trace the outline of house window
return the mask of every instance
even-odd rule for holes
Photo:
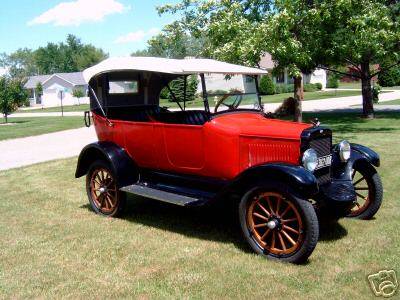
[[[138,92],[138,81],[110,81],[109,84],[109,94],[137,94]]]

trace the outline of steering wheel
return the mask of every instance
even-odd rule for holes
[[[238,95],[226,94],[221,97],[221,98],[217,103],[214,110],[214,113],[217,113],[218,109],[221,105],[228,107],[228,110],[234,110],[238,108],[241,103],[243,99],[243,95]],[[234,97],[234,96],[236,97],[233,102],[234,103],[228,104],[223,102],[230,96]]]

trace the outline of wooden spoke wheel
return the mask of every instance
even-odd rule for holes
[[[108,164],[102,161],[96,161],[91,166],[87,176],[87,192],[91,206],[96,213],[108,216],[115,216],[121,212],[125,199],[124,194],[118,190],[116,179]]]
[[[247,214],[247,222],[249,229],[257,242],[266,252],[277,255],[287,255],[296,251],[300,246],[303,240],[303,228],[302,219],[298,210],[293,204],[285,199],[281,194],[269,192],[265,192],[255,196],[249,207]]]
[[[352,173],[352,178],[353,184],[357,198],[353,207],[349,215],[349,217],[354,217],[359,215],[367,209],[371,202],[370,200],[371,198],[371,184],[367,179],[368,177],[363,175],[359,172],[353,168]]]
[[[90,186],[93,200],[97,208],[101,211],[105,213],[109,213],[115,210],[118,200],[118,195],[115,180],[107,169],[99,168],[93,171],[91,178]]]
[[[347,217],[365,219],[371,219],[376,213],[380,207],[382,202],[383,196],[383,190],[382,183],[378,174],[372,166],[356,165],[352,171],[352,180],[355,191],[357,197],[353,207]]]
[[[291,193],[283,192],[279,190],[287,190],[287,187],[275,188],[280,184],[276,184],[271,188],[257,188],[249,192],[243,197],[239,206],[239,215],[243,232],[246,239],[255,252],[267,257],[295,263],[299,263],[304,261],[310,256],[316,245],[318,240],[319,230],[318,220],[314,209],[311,203],[306,200],[301,199]]]

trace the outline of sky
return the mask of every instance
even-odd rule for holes
[[[8,54],[20,48],[36,49],[41,46],[45,46],[49,42],[60,42],[65,40],[68,34],[73,34],[80,38],[83,43],[92,44],[103,49],[112,56],[126,56],[137,50],[145,48],[147,40],[153,35],[158,33],[163,26],[172,22],[176,16],[167,15],[159,16],[156,10],[157,6],[165,4],[178,2],[178,0],[13,0],[2,0],[0,10],[0,53],[4,52]]]

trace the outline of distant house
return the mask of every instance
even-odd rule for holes
[[[89,103],[89,99],[86,96],[87,84],[85,81],[81,72],[74,73],[59,73],[48,75],[34,76],[29,78],[24,87],[30,92],[30,105],[34,106],[53,107],[61,105],[61,95],[62,99],[63,105],[74,105],[86,103]],[[79,89],[84,93],[85,97],[81,98],[77,98],[73,97],[73,91]],[[43,95],[38,95],[36,89],[39,82],[42,84],[43,90]]]
[[[324,90],[326,88],[327,80],[327,71],[320,69],[316,69],[313,73],[309,74],[303,74],[304,83],[306,84],[311,83],[315,84],[316,83],[321,83]],[[259,64],[260,68],[265,69],[271,73],[275,66],[275,64],[270,54],[266,53],[261,59]],[[272,76],[274,83],[281,84],[293,84],[293,78],[289,76],[287,70],[286,70],[276,75]]]

